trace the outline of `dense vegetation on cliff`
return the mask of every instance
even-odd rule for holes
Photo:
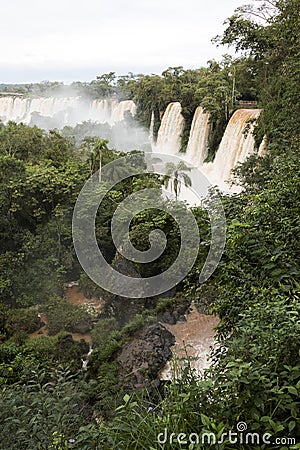
[[[187,279],[186,290],[197,299],[211,302],[212,308],[222,319],[218,332],[220,346],[215,353],[215,365],[200,384],[192,375],[184,381],[172,385],[164,402],[157,411],[140,413],[139,407],[131,404],[124,405],[125,414],[119,413],[117,440],[138,443],[137,448],[147,448],[165,427],[177,437],[181,432],[185,434],[211,432],[220,438],[223,432],[237,431],[236,425],[240,421],[246,422],[249,431],[254,431],[262,435],[267,432],[272,436],[273,448],[299,448],[299,444],[292,446],[289,437],[299,438],[299,379],[300,375],[299,346],[299,254],[298,250],[299,234],[299,68],[299,3],[295,1],[266,2],[257,9],[240,8],[228,21],[228,26],[220,40],[234,45],[245,52],[256,67],[256,78],[259,83],[258,98],[263,109],[258,134],[267,133],[269,141],[267,157],[262,160],[252,156],[237,172],[246,189],[242,195],[224,200],[228,226],[227,243],[223,259],[213,278],[204,287],[196,287],[198,270]],[[261,441],[260,445],[256,442],[231,445],[221,442],[213,448],[265,448]],[[172,446],[168,439],[166,445],[156,448],[181,448],[178,442]],[[205,446],[191,444],[189,448],[208,448],[207,440]],[[137,433],[127,431],[123,424],[130,425]],[[143,445],[150,430],[154,430],[147,443]],[[286,437],[281,441],[275,445],[275,437]],[[263,23],[256,20],[257,16],[266,18]],[[132,424],[138,421],[138,425],[135,429]]]
[[[56,131],[47,132],[20,124],[10,123],[0,128],[0,267],[0,326],[1,336],[0,357],[2,449],[133,449],[210,448],[207,444],[180,444],[176,438],[181,433],[192,434],[214,433],[218,440],[223,433],[236,432],[237,423],[243,421],[251,432],[272,435],[273,449],[300,448],[291,441],[274,442],[276,438],[299,438],[300,342],[299,298],[299,157],[300,13],[298,0],[274,0],[256,3],[254,8],[241,7],[227,22],[227,27],[218,42],[232,45],[245,53],[235,61],[211,62],[208,68],[193,71],[170,67],[160,76],[133,76],[116,78],[114,74],[103,75],[85,89],[97,96],[112,93],[134,98],[138,106],[138,119],[146,124],[153,110],[158,121],[160,113],[170,101],[182,101],[184,117],[189,118],[200,103],[214,114],[216,143],[232,108],[232,76],[236,81],[236,91],[241,98],[255,98],[263,109],[257,130],[257,140],[267,135],[268,145],[266,158],[252,156],[235,172],[245,190],[239,195],[223,198],[227,224],[227,244],[221,263],[212,278],[203,285],[197,284],[207,249],[203,247],[194,268],[177,290],[177,302],[184,298],[206,306],[221,318],[213,365],[201,381],[187,368],[181,379],[169,384],[164,391],[155,393],[150,382],[148,395],[142,390],[135,391],[121,379],[118,364],[114,357],[145,324],[154,324],[163,310],[174,305],[174,299],[150,301],[133,305],[131,321],[124,326],[116,312],[119,299],[107,295],[105,317],[93,325],[94,313],[66,303],[63,290],[64,283],[79,278],[81,287],[87,295],[106,296],[81,271],[72,246],[71,219],[75,201],[85,180],[102,165],[122,156],[120,152],[109,149],[109,143],[98,138],[85,140],[80,149]],[[148,276],[166,269],[181,241],[173,220],[164,212],[151,210],[149,214],[137,217],[132,228],[132,241],[141,250],[146,249],[149,232],[158,226],[166,233],[169,243],[165,257],[146,269],[137,265],[134,270]],[[118,264],[110,234],[110,219],[118,204],[131,193],[146,187],[160,187],[161,180],[146,176],[123,181],[113,189],[97,217],[96,230],[98,241],[109,263]],[[91,327],[94,350],[86,371],[82,370],[81,357],[88,351],[84,341],[74,341],[70,333],[82,322]],[[266,444],[221,442],[210,447],[226,449],[268,448]],[[33,340],[26,337],[41,326],[41,314],[47,314],[50,336]],[[194,212],[202,235],[208,241],[209,233],[205,212],[198,207]],[[142,169],[144,163],[142,154],[134,151],[125,163]],[[159,443],[156,438],[166,429],[175,436],[173,442]]]

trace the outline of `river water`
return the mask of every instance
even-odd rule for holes
[[[174,325],[163,324],[175,337],[175,345],[171,348],[173,357],[167,364],[160,374],[161,379],[166,380],[175,378],[179,376],[181,368],[186,363],[187,359],[191,357],[189,361],[191,367],[197,375],[200,375],[204,368],[208,368],[210,364],[209,356],[212,348],[216,345],[214,328],[218,325],[219,321],[218,317],[211,315],[200,314],[193,305],[191,312],[186,317],[186,322],[179,322]]]

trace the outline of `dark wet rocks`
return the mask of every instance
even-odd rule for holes
[[[189,301],[185,299],[181,299],[165,311],[161,312],[159,312],[157,317],[159,321],[160,322],[172,325],[176,324],[177,322],[181,322],[186,321],[186,315],[190,310],[190,303]]]
[[[133,319],[137,314],[141,314],[147,306],[147,299],[130,298],[110,293],[104,293],[103,297],[105,302],[104,308],[100,317],[111,317],[115,318],[119,325],[121,327]],[[120,273],[129,277],[140,278],[139,274],[136,270],[133,264],[122,256],[117,254],[111,266]],[[124,286],[120,286],[118,291],[122,292]]]
[[[116,359],[120,367],[119,378],[122,385],[126,388],[132,388],[151,387],[158,379],[159,372],[162,370],[168,360],[172,357],[172,353],[170,347],[174,345],[175,339],[173,335],[165,328],[160,324],[153,324],[142,330],[129,342],[124,345],[120,351]]]
[[[91,326],[89,322],[84,320],[83,320],[78,323],[72,326],[72,330],[70,330],[74,333],[85,334],[91,331]]]

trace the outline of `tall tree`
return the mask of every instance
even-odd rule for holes
[[[106,155],[106,159],[110,151],[108,147],[108,140],[94,137],[94,138],[85,140],[85,147],[88,152],[88,159],[90,166],[91,174],[92,174],[99,170],[99,182],[101,182],[102,178],[101,172],[103,159]]]
[[[259,89],[259,97],[263,111],[261,122],[265,133],[274,135],[283,134],[292,137],[300,127],[299,99],[300,72],[299,68],[300,50],[300,5],[298,0],[270,0],[266,1],[256,0],[254,5],[238,8],[233,16],[227,20],[227,27],[222,36],[217,38],[221,44],[233,45],[236,49],[251,57],[256,62],[257,78]]]
[[[163,183],[166,188],[170,186],[174,193],[177,202],[181,189],[182,181],[186,187],[190,187],[192,183],[190,178],[187,174],[191,169],[181,160],[177,165],[171,162],[166,163],[166,173],[163,179]]]

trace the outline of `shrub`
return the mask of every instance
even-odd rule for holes
[[[65,299],[57,297],[52,297],[48,303],[43,309],[47,316],[47,326],[49,335],[54,335],[62,331],[72,332],[74,327],[78,324],[83,321],[89,321],[90,317],[87,311],[82,307],[75,306],[67,302]]]
[[[33,332],[39,329],[41,325],[41,320],[36,310],[32,309],[12,309],[7,312],[7,316],[4,327],[6,332],[9,337],[13,335],[18,332],[18,333],[23,332],[28,334]]]

